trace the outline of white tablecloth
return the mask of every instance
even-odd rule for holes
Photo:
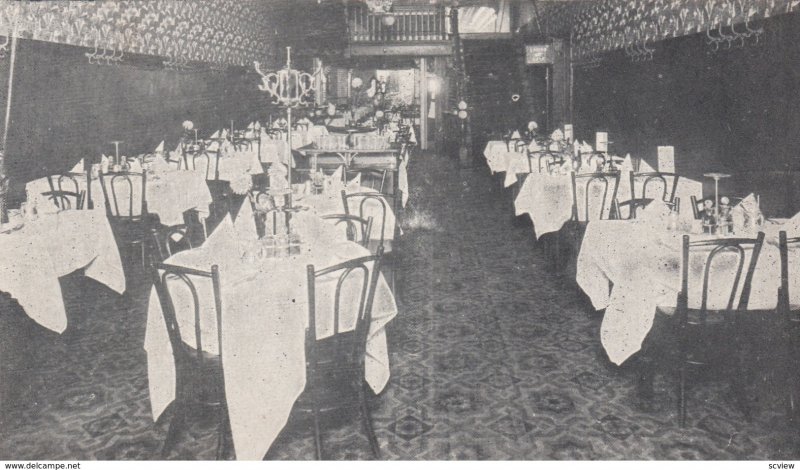
[[[227,218],[203,247],[174,255],[166,262],[207,270],[214,264],[219,264],[222,287],[225,386],[236,455],[239,460],[261,459],[285,424],[295,401],[305,386],[304,331],[308,316],[306,276],[306,264],[314,264],[317,269],[369,254],[363,247],[342,239],[333,228],[312,214],[298,213],[292,219],[305,244],[301,254],[279,259],[275,258],[249,263],[239,259],[237,240],[253,237],[236,231]],[[153,415],[155,420],[174,398],[175,375],[173,358],[159,303],[154,291],[150,299],[145,347],[148,354],[148,374]],[[390,375],[384,326],[397,314],[396,303],[383,277],[377,287],[367,348],[366,379],[376,393],[384,389]],[[317,284],[317,337],[324,338],[332,334],[333,278]],[[215,350],[215,325],[213,310],[203,310],[201,322],[207,349]],[[344,301],[341,310],[343,331],[354,328],[353,309]],[[199,287],[205,305],[213,306],[209,281]],[[180,323],[192,322],[186,309],[179,309]],[[343,291],[343,299],[354,299],[352,291]],[[251,217],[250,212],[243,209],[238,217]],[[243,219],[248,228],[255,225]],[[194,331],[190,326],[183,331]]]
[[[536,237],[560,230],[564,223],[571,219],[572,211],[571,175],[555,175],[532,173],[525,177],[515,201],[515,215],[529,214],[533,222]],[[693,218],[693,213],[691,208],[690,195],[702,199],[702,183],[686,178],[679,178],[676,196],[681,198],[681,218]],[[594,221],[598,218],[603,190],[602,181],[592,182],[589,207]],[[621,202],[629,200],[631,196],[630,183],[630,172],[624,170],[620,175],[619,185],[617,191],[617,200]],[[578,204],[578,218],[582,221],[586,221],[585,208],[585,192],[586,180],[579,178],[576,182],[576,188]],[[647,187],[649,197],[660,198],[662,185],[654,180]],[[612,205],[612,188],[610,184],[603,211],[603,218],[608,218]],[[642,181],[636,181],[636,196],[642,197]],[[623,218],[629,215],[623,211]]]
[[[515,151],[509,151],[505,141],[489,141],[486,146],[484,151],[484,155],[490,168],[493,173],[506,172],[504,184],[507,187],[517,182],[517,173],[527,173],[531,170],[528,161],[528,156],[526,151],[519,152]]]
[[[176,170],[169,170],[148,174],[146,186],[148,211],[157,214],[164,225],[174,225],[184,223],[183,213],[188,210],[195,209],[202,213],[208,213],[212,198],[204,176],[204,172]],[[26,188],[30,196],[35,199],[40,212],[51,212],[57,209],[52,201],[48,200],[41,194],[51,190],[46,177],[28,183]],[[127,214],[130,193],[126,182],[118,179],[116,184],[118,204],[122,215]],[[105,202],[100,178],[92,180],[92,198],[94,202],[94,210],[105,214]],[[139,201],[140,186],[134,179],[134,201]],[[140,214],[140,205],[134,202],[133,209],[135,215]],[[80,178],[81,190],[85,190],[85,178]],[[113,200],[110,190],[110,174],[106,184],[108,184],[109,196]],[[69,183],[65,183],[64,190],[73,190]]]
[[[630,221],[595,221],[588,224],[578,259],[576,280],[598,310],[606,309],[601,330],[601,340],[611,360],[619,365],[641,348],[642,342],[651,328],[657,306],[674,307],[680,287],[681,248],[683,233],[665,231],[661,225],[656,226],[646,221],[634,220]],[[778,249],[775,244],[780,225],[765,226],[766,237],[754,276],[749,304],[750,310],[775,309],[780,278]],[[730,266],[725,266],[725,260],[721,259],[712,267],[712,279],[721,279],[720,287],[710,286],[709,309],[724,309],[731,287],[723,288],[722,283],[729,285]],[[708,253],[699,252],[691,257],[689,303],[690,308],[699,308],[702,278],[701,270]],[[790,254],[791,279],[797,284],[800,274],[800,250],[792,250]],[[792,304],[800,304],[800,288],[790,289]],[[692,240],[710,237],[707,235],[691,235]],[[749,262],[749,251],[745,261],[745,271]],[[713,276],[716,269],[723,269],[718,276]],[[613,289],[609,289],[609,282],[613,283]]]
[[[26,222],[23,228],[15,232],[0,234],[0,289],[16,298],[29,317],[46,328],[59,333],[66,329],[67,321],[60,284],[58,278],[81,268],[87,267],[85,274],[120,293],[125,291],[125,279],[118,250],[105,213],[94,211],[68,210],[57,213],[41,214],[37,220]]]

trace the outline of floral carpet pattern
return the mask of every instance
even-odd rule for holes
[[[744,420],[723,380],[699,380],[690,389],[688,427],[677,427],[672,376],[658,376],[653,400],[643,400],[636,394],[634,368],[610,365],[599,343],[600,314],[592,310],[574,288],[552,273],[524,220],[514,220],[510,194],[482,167],[459,169],[454,161],[432,155],[418,155],[410,168],[413,190],[405,217],[398,278],[399,315],[388,327],[392,379],[386,389],[370,401],[383,459],[421,460],[574,459],[797,459],[800,455],[800,441],[787,425],[776,389],[769,381],[757,385],[752,422]],[[33,325],[7,298],[0,298],[3,409],[0,419],[0,459],[158,459],[167,424],[151,422],[143,345],[147,286],[137,286],[121,298],[77,274],[61,280],[71,326],[60,336]],[[323,434],[326,459],[371,459],[368,443],[356,418],[346,420]],[[170,459],[214,459],[215,447],[214,421],[208,417],[192,421],[189,433],[181,437]],[[313,439],[308,425],[291,421],[266,455],[267,459],[314,459]]]

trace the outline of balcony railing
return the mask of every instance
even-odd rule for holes
[[[353,6],[348,9],[349,36],[351,43],[414,43],[444,41],[448,40],[447,23],[444,7],[439,7],[422,10],[402,10],[393,12],[389,14],[372,14],[367,7]],[[393,24],[387,25],[384,19],[388,16],[392,16],[394,20]]]

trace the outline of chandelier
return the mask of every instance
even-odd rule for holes
[[[364,0],[370,12],[375,13],[388,13],[391,11],[393,0]]]

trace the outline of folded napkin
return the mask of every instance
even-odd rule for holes
[[[249,198],[244,198],[244,200],[233,223],[234,230],[236,234],[237,240],[242,240],[249,241],[258,240],[258,236],[256,228],[254,216],[251,203]]]
[[[219,138],[227,138],[228,134],[228,129],[223,129],[220,134]]]
[[[215,139],[219,138],[220,132],[221,131],[217,130],[210,136],[211,139]]]
[[[128,161],[129,163],[130,171],[135,172],[142,172],[142,165],[140,159],[136,158],[132,158]]]
[[[347,185],[347,189],[354,188],[357,190],[361,185],[361,173],[358,173],[352,180],[348,181]]]
[[[538,124],[534,121],[529,121],[527,125],[527,130],[531,132],[533,132],[537,130],[538,128]]]
[[[528,147],[528,150],[533,152],[541,150],[541,147],[538,142],[534,139],[535,140],[532,140]]]
[[[213,252],[224,253],[234,253],[238,254],[238,250],[236,234],[230,214],[227,214],[224,218],[203,244],[203,248],[208,249]]]
[[[550,138],[551,140],[556,141],[560,141],[564,140],[564,135],[561,129],[557,129],[551,133]]]
[[[580,152],[583,154],[591,154],[594,150],[592,146],[586,142],[585,141],[580,144]]]
[[[751,230],[757,228],[756,221],[760,214],[760,210],[758,201],[754,194],[751,193],[741,201],[735,207],[731,209],[731,219],[734,227],[734,231],[743,233]]]
[[[208,145],[207,150],[211,152],[215,152],[220,149],[219,148],[220,146],[218,141],[213,141],[212,143]]]
[[[520,133],[516,130],[512,133],[511,138],[512,139],[519,139],[521,138]]]
[[[650,166],[646,160],[640,158],[639,161],[639,167],[638,172],[641,173],[655,172],[656,171],[651,165]]]
[[[335,172],[330,177],[334,180],[342,181],[343,179],[344,166],[339,166]]]
[[[83,173],[85,168],[84,164],[84,160],[83,158],[69,171],[72,173]]]
[[[104,154],[103,154],[100,161],[101,171],[103,173],[107,173],[109,169],[110,163],[110,159]]]
[[[247,130],[251,130],[255,128],[255,122],[250,122],[246,128]]]
[[[162,140],[155,149],[154,152],[155,153],[163,153],[164,151],[165,142]]]

